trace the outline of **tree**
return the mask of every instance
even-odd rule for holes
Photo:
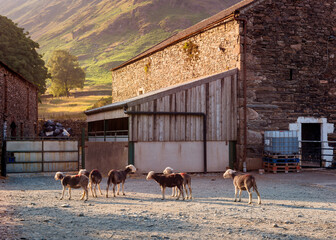
[[[69,96],[70,90],[76,88],[83,88],[85,79],[85,73],[83,69],[79,65],[77,57],[72,55],[66,50],[57,50],[52,53],[51,59],[50,57],[47,65],[49,69],[51,76],[51,85],[50,89],[54,96]]]
[[[45,63],[42,59],[42,55],[38,54],[36,50],[39,48],[39,44],[30,39],[28,32],[24,32],[24,28],[19,28],[18,25],[11,20],[6,17],[0,15],[0,60],[7,65],[13,70],[18,73],[26,79],[34,84],[38,87],[40,93],[44,93],[46,89],[46,80],[48,77],[48,71],[46,67],[45,68]]]

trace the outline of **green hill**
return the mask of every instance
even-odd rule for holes
[[[105,85],[110,88],[111,78],[109,70],[114,67],[147,49],[175,33],[192,25],[240,1],[241,0],[75,0],[0,0],[0,14],[8,17],[30,32],[31,38],[40,44],[40,52],[44,54],[46,62],[54,49],[69,49],[71,54],[78,56],[80,64],[85,70],[87,75],[86,86],[95,85]]]

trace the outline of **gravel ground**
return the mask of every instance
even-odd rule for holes
[[[65,199],[60,201],[61,189],[60,181],[54,181],[52,174],[44,175],[40,174],[32,175],[27,174],[17,175],[10,175],[8,179],[0,181],[0,239],[7,239],[227,239],[336,239],[336,170],[307,170],[300,173],[278,174],[268,174],[260,175],[254,172],[262,201],[262,205],[257,205],[256,194],[253,194],[253,205],[247,205],[248,197],[245,191],[242,196],[242,202],[233,202],[234,190],[231,179],[222,179],[222,174],[192,175],[193,200],[177,201],[172,198],[170,188],[166,192],[166,200],[162,201],[160,188],[158,184],[152,180],[147,182],[144,175],[132,176],[126,180],[125,188],[126,196],[92,198],[91,193],[87,202],[80,201],[81,190],[72,190],[72,200]],[[104,195],[106,186],[106,178],[103,179],[102,188]]]

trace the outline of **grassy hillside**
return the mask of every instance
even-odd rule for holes
[[[171,35],[196,23],[239,1],[240,0],[75,0],[0,0],[0,14],[8,17],[30,32],[31,37],[40,44],[40,50],[44,55],[46,62],[54,49],[68,49],[73,54],[78,56],[81,65],[86,71],[87,77],[86,86],[101,85],[106,85],[107,89],[111,87],[111,78],[109,70],[114,67],[147,49]]]

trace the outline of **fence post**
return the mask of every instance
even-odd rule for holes
[[[82,169],[85,169],[85,128],[82,128],[82,135],[81,140],[82,154],[81,152],[82,156],[81,158],[82,160]]]
[[[1,159],[1,176],[6,177],[7,173],[6,168],[6,160],[7,156],[6,149],[6,140],[3,140],[2,143],[2,152],[1,156],[2,154]]]

